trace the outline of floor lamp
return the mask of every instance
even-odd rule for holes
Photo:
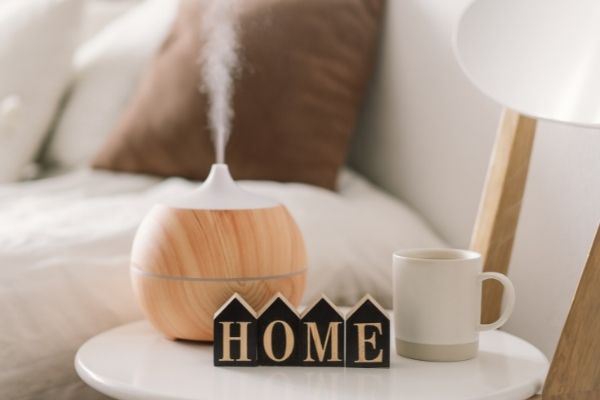
[[[522,201],[537,120],[541,119],[589,127],[600,127],[600,0],[475,0],[464,12],[457,25],[454,42],[457,59],[468,78],[482,92],[504,107],[470,247],[483,254],[487,271],[507,272]],[[542,395],[542,399],[600,399],[600,231],[599,227],[554,356]],[[502,295],[501,288],[485,286],[482,317],[484,321],[494,320],[499,313]]]

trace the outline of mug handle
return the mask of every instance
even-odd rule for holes
[[[515,303],[515,290],[511,281],[503,274],[495,272],[484,272],[479,275],[479,280],[482,282],[489,279],[494,279],[500,282],[504,288],[504,293],[506,300],[505,306],[499,318],[494,322],[487,324],[478,323],[478,330],[481,331],[492,330],[498,328],[506,323],[513,311]]]

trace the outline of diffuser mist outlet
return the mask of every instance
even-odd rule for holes
[[[300,230],[286,208],[274,200],[245,191],[233,181],[225,164],[214,164],[204,184],[185,197],[155,205],[140,225],[133,244],[131,264],[131,274],[135,294],[144,313],[156,329],[169,338],[208,341],[213,341],[213,315],[225,301],[237,292],[257,310],[279,291],[297,307],[304,291],[306,276],[306,254]]]

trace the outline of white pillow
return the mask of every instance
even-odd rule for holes
[[[20,97],[13,95],[7,97],[0,101],[0,140],[9,140],[15,133],[20,125],[20,122],[22,118],[22,105]]]
[[[23,171],[34,159],[52,120],[71,73],[71,59],[77,40],[81,10],[81,0],[5,0],[0,2],[0,98],[3,102],[4,114],[8,112],[11,122],[0,122],[4,126],[0,134],[0,182],[14,181],[19,179]],[[16,122],[14,112],[15,106],[14,99],[18,99],[20,116]],[[11,98],[12,105],[5,105],[6,98]],[[6,107],[13,110],[6,111]],[[4,125],[10,125],[10,129]]]
[[[80,44],[89,40],[104,28],[119,17],[129,11],[137,5],[141,3],[141,0],[85,0],[82,22],[82,26],[80,38]]]
[[[110,132],[119,117],[139,79],[145,65],[158,49],[166,36],[176,13],[178,2],[174,0],[147,0],[111,23],[89,41],[80,46],[76,52],[74,63],[76,79],[72,92],[49,145],[47,156],[49,162],[63,166],[72,166],[89,163]]]
[[[338,193],[305,184],[243,181],[242,185],[255,192],[275,199],[286,205],[302,231],[307,251],[309,269],[306,288],[302,303],[309,304],[324,292],[337,305],[351,306],[368,292],[385,307],[392,308],[392,252],[402,248],[431,247],[443,247],[447,246],[417,213],[402,202],[372,185],[358,174],[345,170],[338,176]]]

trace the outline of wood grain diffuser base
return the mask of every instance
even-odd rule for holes
[[[139,227],[132,249],[131,272],[134,291],[145,315],[157,329],[169,338],[209,341],[213,341],[213,315],[225,301],[237,291],[255,310],[260,308],[279,291],[297,307],[304,291],[306,275],[306,257],[303,239],[295,222],[285,207],[273,200],[246,192],[233,181],[225,164],[214,164],[205,184],[186,197],[154,206]]]

